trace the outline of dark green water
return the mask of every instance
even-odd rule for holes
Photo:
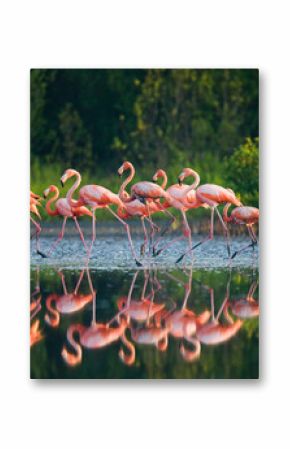
[[[64,346],[70,354],[75,355],[74,349],[67,341],[67,330],[74,323],[89,327],[94,313],[97,323],[108,323],[118,312],[118,301],[122,296],[126,302],[135,271],[101,271],[91,270],[89,274],[96,294],[94,303],[94,295],[88,297],[88,303],[79,311],[67,314],[59,313],[59,323],[57,315],[48,311],[47,306],[50,301],[52,309],[56,308],[57,303],[64,294],[61,276],[53,268],[41,267],[39,273],[35,267],[31,271],[31,292],[35,291],[38,276],[40,290],[30,300],[39,302],[37,314],[30,320],[33,326],[38,319],[41,338],[31,348],[31,378],[45,379],[50,378],[93,378],[112,379],[135,378],[162,379],[198,379],[259,378],[259,321],[258,317],[244,319],[239,330],[230,338],[221,344],[211,345],[201,343],[200,355],[193,361],[186,361],[183,356],[181,346],[190,351],[194,347],[184,338],[177,338],[168,332],[167,347],[160,350],[153,344],[135,343],[132,338],[132,332],[157,326],[156,316],[142,322],[131,320],[124,332],[128,340],[134,343],[135,359],[131,365],[126,365],[119,356],[120,349],[125,348],[121,338],[103,348],[89,349],[82,347],[81,361],[75,366],[71,366],[61,357]],[[226,307],[233,321],[238,319],[231,307],[238,299],[246,298],[250,287],[258,278],[258,272],[250,269],[233,269],[231,273],[227,270],[193,270],[192,275],[181,270],[150,272],[145,296],[156,304],[162,305],[165,314],[159,324],[163,330],[166,326],[166,319],[175,311],[181,310],[186,293],[185,282],[190,285],[186,309],[198,315],[207,310],[219,316],[220,324],[228,324],[225,313]],[[73,292],[80,275],[81,270],[63,270],[63,279],[68,292]],[[140,303],[144,282],[144,271],[138,271],[131,299]],[[78,291],[79,295],[91,295],[87,272],[85,272]],[[259,293],[257,287],[253,298],[258,301]],[[74,338],[78,343],[81,337],[75,332]],[[119,325],[117,320],[110,326],[115,328]]]

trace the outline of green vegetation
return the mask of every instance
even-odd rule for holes
[[[169,183],[175,182],[183,166],[191,166],[200,172],[202,183],[212,182],[236,189],[245,204],[258,204],[258,70],[199,69],[163,70],[74,70],[55,70],[33,69],[31,73],[31,189],[40,194],[51,182],[59,186],[59,179],[65,168],[72,167],[81,171],[84,183],[98,183],[117,191],[120,184],[116,171],[124,160],[131,160],[136,167],[136,179],[150,179],[157,168],[164,168],[169,176]]]
[[[226,176],[227,181],[240,196],[245,204],[250,204],[254,206],[258,206],[259,198],[259,138],[253,139],[247,138],[244,144],[239,146],[229,158],[225,160]]]

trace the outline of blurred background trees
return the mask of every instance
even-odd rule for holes
[[[190,166],[200,171],[201,182],[211,182],[222,183],[234,189],[243,196],[243,201],[258,205],[258,139],[259,129],[258,106],[258,71],[250,69],[181,69],[146,69],[142,70],[120,69],[80,69],[56,69],[52,70],[34,69],[31,73],[31,173],[32,188],[39,191],[49,183],[57,181],[64,169],[70,166],[81,170],[87,180],[116,189],[119,184],[115,173],[120,164],[127,159],[135,163],[138,177],[151,177],[156,169],[162,167],[168,171],[170,182],[175,182],[178,174],[184,166]]]

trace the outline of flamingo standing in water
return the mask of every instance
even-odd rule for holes
[[[43,192],[44,198],[47,198],[50,193],[54,191],[54,195],[47,201],[45,208],[48,215],[53,216],[63,216],[63,223],[61,231],[56,241],[52,245],[49,250],[48,257],[64,237],[67,218],[72,218],[74,221],[82,242],[86,250],[87,246],[84,239],[83,233],[78,222],[77,217],[86,215],[88,216],[92,216],[92,212],[87,208],[83,206],[77,206],[74,200],[71,205],[66,198],[59,198],[59,191],[57,187],[53,185],[51,185]],[[55,202],[55,210],[51,209],[51,205]]]
[[[152,235],[154,231],[154,227],[159,228],[151,221],[151,215],[156,212],[160,210],[157,203],[151,202],[147,205],[140,201],[139,199],[130,197],[126,191],[126,187],[134,177],[135,171],[133,165],[129,162],[124,162],[118,170],[119,177],[123,175],[124,171],[131,170],[128,176],[122,184],[119,190],[118,194],[121,199],[123,203],[123,207],[119,207],[117,213],[120,218],[125,219],[136,216],[140,217],[144,234],[144,242],[141,248],[141,253],[144,253],[148,241],[148,237],[146,227],[144,221],[146,218],[149,222],[151,227],[150,239],[152,239]]]
[[[231,203],[227,203],[224,208],[223,213],[223,218],[226,223],[231,223],[239,225],[246,225],[252,242],[247,245],[239,250],[233,253],[232,257],[231,255],[232,260],[235,256],[249,247],[252,246],[253,250],[255,246],[258,243],[257,238],[253,229],[253,225],[259,221],[259,209],[254,207],[244,206],[237,207],[232,210],[230,216],[227,215],[229,207],[231,206]]]
[[[30,192],[30,213],[32,213],[38,217],[41,221],[41,216],[39,212],[38,207],[41,206],[40,201],[41,197],[31,191]],[[39,238],[41,231],[41,227],[39,223],[33,218],[30,215],[30,220],[34,225],[36,229],[35,235],[36,237],[36,247],[37,253],[43,257],[45,257],[45,256],[40,250],[40,245]]]
[[[69,293],[66,286],[64,274],[62,272],[58,272],[61,277],[63,289],[63,295],[51,294],[47,297],[46,302],[46,307],[49,312],[45,314],[45,321],[52,327],[57,327],[60,322],[60,314],[69,314],[77,312],[83,309],[88,303],[92,302],[93,298],[93,294],[91,293],[84,295],[78,293],[84,274],[84,270],[82,270],[79,277],[78,281],[73,292]],[[52,306],[55,304],[55,307]]]
[[[72,177],[76,177],[76,181],[67,193],[67,200],[71,206],[78,207],[86,205],[92,207],[92,239],[88,254],[88,261],[90,256],[93,245],[96,238],[95,213],[96,209],[101,208],[106,208],[124,227],[127,233],[132,255],[138,267],[143,265],[138,261],[132,241],[129,225],[110,208],[110,205],[116,205],[122,208],[124,207],[123,203],[120,197],[104,187],[97,185],[87,185],[81,188],[79,192],[79,198],[76,202],[72,198],[73,194],[79,186],[81,182],[81,176],[78,171],[71,169],[67,169],[61,178],[62,186],[69,179]]]
[[[200,178],[198,173],[190,168],[184,168],[180,175],[178,184],[171,185],[166,191],[170,196],[170,200],[166,200],[162,207],[166,208],[172,206],[181,211],[185,225],[183,233],[183,236],[174,239],[162,248],[156,251],[157,241],[154,246],[153,251],[154,256],[158,255],[165,249],[169,247],[178,240],[188,237],[189,239],[189,247],[191,247],[191,232],[185,215],[188,210],[197,208],[202,206],[207,208],[207,206],[199,201],[196,196],[196,189],[200,182]],[[160,176],[164,178],[165,174],[164,170],[159,169],[152,178],[155,182]],[[190,185],[185,184],[181,181],[190,176],[194,176],[194,182]]]
[[[227,189],[221,186],[213,184],[205,184],[198,187],[196,191],[196,199],[202,204],[208,205],[211,210],[210,229],[209,235],[204,239],[193,246],[192,245],[191,251],[204,243],[209,240],[212,240],[214,236],[214,212],[216,212],[224,230],[226,236],[227,244],[227,248],[228,256],[231,257],[231,254],[228,229],[217,207],[219,204],[228,203],[232,204],[236,206],[241,206],[241,202],[236,196],[234,192],[230,189]],[[180,262],[189,251],[188,251],[183,254],[177,259],[176,263]],[[182,173],[179,177],[179,181],[183,182],[182,181]]]
[[[164,210],[168,207],[174,207],[180,211],[182,216],[184,228],[184,234],[188,239],[189,251],[191,251],[191,233],[189,225],[186,216],[186,210],[187,210],[180,200],[173,197],[159,185],[153,182],[146,181],[142,181],[134,184],[131,188],[131,197],[132,199],[136,198],[139,199],[147,204],[149,217],[150,217],[148,202],[153,201],[160,200],[161,198],[165,199],[166,205],[166,207],[160,206],[160,210],[164,209]],[[196,187],[194,182],[193,187],[189,185],[189,190]],[[199,175],[197,181],[197,186],[199,182]]]
[[[144,219],[147,219],[149,222],[151,227],[150,238],[150,242],[152,241],[154,233],[154,227],[158,228],[153,222],[151,218],[152,214],[156,213],[161,211],[174,218],[172,214],[164,209],[159,200],[151,201],[146,204],[138,199],[128,195],[125,190],[127,186],[132,180],[135,174],[135,170],[131,162],[126,161],[122,165],[118,170],[119,177],[123,175],[124,171],[131,170],[128,176],[121,186],[119,191],[119,195],[123,202],[125,208],[118,208],[118,215],[122,218],[128,218],[132,216],[138,216],[140,217],[144,233],[144,243],[141,248],[141,252],[144,252],[148,241],[147,231],[145,226]],[[161,187],[163,189],[166,185],[167,181],[167,177],[165,173],[166,178]],[[163,229],[160,234],[163,235],[165,231]]]

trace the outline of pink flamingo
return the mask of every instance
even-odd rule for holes
[[[164,198],[169,206],[166,205],[165,207],[161,206],[160,209],[165,209],[168,207],[174,207],[180,211],[182,216],[184,228],[184,236],[188,238],[189,251],[191,251],[191,233],[189,225],[186,216],[186,208],[179,199],[171,197],[170,193],[166,191],[159,185],[153,182],[146,181],[142,181],[134,184],[131,189],[131,199],[136,198],[146,203],[148,207],[148,202]],[[189,186],[189,190],[196,187],[199,182],[199,176],[198,177],[193,185],[194,186]],[[148,213],[150,218],[149,206],[148,208]]]
[[[81,176],[78,171],[71,169],[67,169],[61,178],[62,186],[69,179],[75,176],[76,180],[72,187],[69,190],[66,197],[70,205],[81,206],[86,205],[92,207],[92,241],[88,253],[88,261],[90,256],[93,245],[96,238],[96,233],[95,220],[96,222],[95,213],[96,209],[101,208],[106,208],[124,227],[127,233],[132,255],[138,267],[143,265],[138,261],[132,241],[129,225],[110,208],[110,205],[116,205],[121,208],[123,207],[123,203],[119,196],[102,186],[96,185],[87,185],[81,188],[79,192],[79,198],[75,203],[72,197],[73,194],[79,186],[81,182]]]
[[[39,212],[38,207],[41,206],[40,201],[41,197],[39,195],[35,194],[31,191],[30,192],[30,213],[32,213],[38,217],[41,221],[41,216]],[[33,218],[30,215],[30,219],[36,229],[35,235],[36,237],[36,247],[37,253],[43,257],[47,257],[40,251],[40,245],[39,238],[41,231],[41,227],[39,223]]]
[[[231,254],[228,229],[217,207],[220,204],[225,203],[229,203],[233,204],[237,206],[242,206],[240,201],[232,190],[213,184],[205,184],[198,187],[196,191],[196,197],[197,201],[201,204],[206,205],[211,209],[210,230],[209,235],[204,239],[193,246],[190,250],[193,250],[207,241],[213,239],[214,235],[214,212],[216,212],[226,235],[228,256],[231,257]],[[176,263],[180,262],[183,258],[189,251],[188,251],[183,254],[177,259]],[[182,182],[183,174],[179,175],[179,181]]]
[[[74,293],[69,293],[66,286],[64,274],[60,271],[59,273],[61,277],[63,288],[63,295],[52,294],[47,297],[46,302],[46,307],[50,314],[46,313],[45,316],[45,320],[50,326],[55,327],[59,326],[60,320],[60,314],[69,314],[77,312],[83,309],[88,303],[92,302],[93,298],[93,294],[92,293],[84,295],[78,293],[83,277],[85,270],[82,270],[79,277],[78,281],[73,292]],[[55,304],[55,307],[52,305]]]
[[[200,182],[200,178],[198,173],[190,168],[184,168],[182,172],[179,177],[179,182],[167,188],[166,192],[170,195],[170,199],[165,201],[165,203],[161,206],[165,208],[172,206],[180,210],[183,217],[184,227],[183,236],[174,239],[162,248],[157,251],[155,250],[158,240],[157,241],[154,246],[154,256],[159,255],[163,250],[168,248],[174,243],[179,240],[185,237],[189,237],[189,247],[191,247],[191,231],[188,224],[185,213],[190,209],[194,209],[200,207],[208,207],[197,199],[195,190]],[[154,182],[160,177],[164,177],[165,173],[163,170],[159,169],[153,177]],[[191,185],[183,184],[182,182],[185,178],[190,176],[194,176],[194,181]],[[171,226],[171,222],[169,226]]]
[[[64,217],[61,231],[56,241],[54,242],[49,250],[48,257],[64,237],[67,218],[72,218],[74,221],[82,242],[86,250],[87,246],[84,239],[83,233],[78,222],[77,217],[86,215],[88,216],[92,216],[92,212],[85,207],[77,205],[73,200],[71,205],[66,198],[59,198],[59,191],[57,187],[53,185],[51,185],[43,192],[44,198],[47,198],[50,192],[54,192],[54,194],[47,202],[45,208],[48,215],[53,216],[60,216]],[[51,204],[55,202],[55,208],[53,211],[51,208]]]
[[[148,237],[146,227],[144,221],[146,219],[150,222],[151,230],[150,239],[152,239],[152,235],[154,231],[154,227],[158,228],[153,222],[151,218],[152,214],[159,211],[160,209],[159,205],[155,202],[151,202],[147,205],[140,201],[139,199],[130,197],[125,190],[127,186],[131,181],[133,179],[135,172],[133,165],[129,162],[124,162],[118,170],[119,177],[123,175],[124,171],[131,170],[128,176],[122,184],[119,190],[118,194],[121,199],[123,203],[123,207],[119,207],[117,213],[120,218],[125,219],[136,216],[140,217],[143,229],[144,235],[144,242],[141,248],[141,253],[144,253],[148,241]]]
[[[232,259],[239,253],[252,246],[253,250],[258,241],[252,226],[259,221],[259,209],[254,207],[243,206],[234,208],[229,217],[227,214],[228,210],[232,203],[227,203],[224,208],[223,213],[223,220],[227,223],[232,223],[238,225],[246,225],[251,239],[251,243],[250,243],[241,249],[233,253]]]

